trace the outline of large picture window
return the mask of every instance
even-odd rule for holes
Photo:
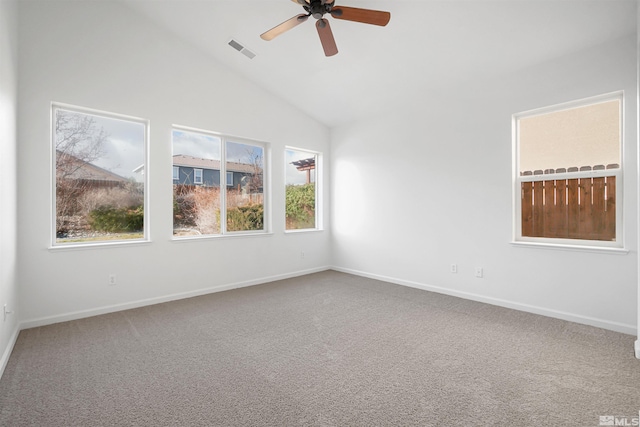
[[[317,207],[317,188],[316,184],[318,173],[318,154],[308,151],[291,148],[285,149],[285,180],[286,204],[285,208],[286,214],[286,230],[297,230],[314,229],[318,228]]]
[[[523,241],[621,247],[621,153],[622,94],[618,93],[516,115],[514,119],[516,159],[515,187],[516,199],[515,237],[517,241]]]
[[[173,233],[175,237],[202,236],[209,236],[242,232],[266,232],[264,186],[266,145],[262,143],[231,138],[213,133],[180,128],[175,128],[172,135],[173,145],[173,164],[174,222]]]
[[[146,236],[146,224],[145,217],[146,207],[144,175],[136,173],[145,162],[147,126],[145,121],[113,114],[54,104],[52,112],[53,126],[52,133],[54,200],[53,245],[64,245],[102,243],[120,241],[143,240]]]

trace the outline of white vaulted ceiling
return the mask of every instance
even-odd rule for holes
[[[128,6],[166,28],[235,71],[289,102],[304,112],[330,127],[336,126],[410,102],[412,98],[489,77],[501,75],[634,33],[636,29],[636,5],[634,0],[554,0],[504,0],[498,1],[420,0],[336,0],[336,4],[391,12],[391,21],[385,28],[329,18],[339,51],[335,57],[325,57],[312,19],[267,43],[258,35],[304,10],[291,0],[160,0],[156,1],[122,0]],[[235,39],[257,54],[251,60],[228,45],[229,39]]]

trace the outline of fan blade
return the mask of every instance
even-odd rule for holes
[[[352,21],[381,26],[386,26],[390,19],[390,14],[389,12],[341,6],[337,6],[329,12],[334,18],[339,19]]]
[[[325,18],[317,20],[316,26],[320,39],[325,55],[326,56],[332,56],[338,53],[338,50],[328,21]]]
[[[260,35],[261,38],[268,41],[304,22],[308,19],[309,15],[300,14],[280,24]]]

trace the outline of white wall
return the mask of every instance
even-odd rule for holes
[[[17,316],[11,315],[4,319],[3,307],[6,303],[9,311],[15,311],[17,306],[17,266],[16,249],[17,239],[16,228],[17,224],[16,215],[16,121],[17,99],[17,51],[18,47],[17,32],[17,4],[13,1],[0,1],[0,161],[0,375],[1,375],[16,337],[17,331]]]
[[[19,154],[19,242],[18,249],[21,295],[20,319],[29,326],[130,306],[142,301],[157,301],[175,294],[181,294],[242,283],[257,283],[267,278],[282,277],[329,266],[329,231],[284,235],[284,146],[291,145],[325,153],[327,171],[329,166],[329,133],[326,128],[253,84],[243,79],[117,2],[21,1],[19,28],[20,43]],[[143,245],[75,250],[49,248],[51,232],[50,173],[50,105],[52,101],[65,103],[149,119],[151,139],[149,173],[151,243]],[[273,235],[180,242],[172,241],[171,141],[170,132],[173,123],[272,143]],[[112,273],[117,275],[118,285],[107,286],[107,277]],[[325,211],[325,227],[329,226],[327,201]]]
[[[489,81],[473,81],[459,87],[447,88],[436,94],[417,94],[406,105],[384,115],[335,129],[332,133],[332,165],[333,263],[340,269],[411,285],[633,333],[636,328],[637,246],[636,119],[636,39],[634,35]],[[624,237],[628,255],[516,247],[512,245],[512,114],[617,90],[625,90],[624,167]],[[484,279],[474,278],[474,267],[484,267]],[[458,274],[449,273],[452,262],[458,264]]]
[[[143,19],[115,2],[52,2],[44,1],[20,2],[18,201],[20,319],[30,326],[167,297],[235,283],[251,283],[333,265],[344,270],[630,332],[636,329],[637,237],[636,129],[636,35],[489,81],[474,82],[433,94],[420,94],[395,111],[335,129],[330,136],[326,128]],[[512,247],[511,118],[512,113],[622,89],[626,92],[624,232],[628,255]],[[283,234],[284,212],[274,208],[273,236],[172,243],[170,124],[186,125],[271,142],[273,150],[273,205],[284,205],[282,149],[288,144],[324,152],[331,174],[332,207],[325,203],[325,225],[332,233]],[[49,106],[55,101],[147,118],[151,120],[150,180],[151,244],[138,246],[79,250],[50,250]],[[118,286],[106,286],[109,273],[118,274]],[[473,278],[475,266],[484,267],[484,279]],[[451,263],[458,263],[458,274],[448,272]],[[12,209],[2,207],[3,222]]]
[[[636,0],[637,15],[636,36],[636,60],[637,82],[636,95],[639,106],[638,110],[636,112],[636,131],[640,133],[640,31],[637,30],[640,29],[640,0]],[[638,277],[637,287],[637,317],[637,336],[640,332],[640,277]],[[636,358],[640,359],[640,336],[635,342],[635,354]],[[636,215],[640,222],[640,199],[639,201]],[[640,270],[640,251],[638,251],[638,267]],[[640,184],[640,170],[638,171],[637,180],[639,186]],[[638,167],[640,168],[640,151],[639,149],[638,158]],[[640,147],[640,135],[636,135],[638,143]]]

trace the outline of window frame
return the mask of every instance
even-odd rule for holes
[[[203,169],[199,168],[193,168],[193,172],[194,176],[193,177],[193,181],[194,185],[202,185],[204,182],[204,178]]]
[[[178,131],[195,133],[212,136],[220,139],[220,232],[216,234],[177,236],[173,234],[173,228],[171,240],[176,242],[194,240],[218,239],[223,238],[247,236],[263,236],[272,234],[271,213],[271,144],[267,142],[240,137],[213,131],[203,129],[175,124],[171,126],[171,135],[173,135],[173,131]],[[226,192],[228,188],[227,181],[227,173],[233,173],[233,171],[227,171],[226,150],[227,152],[227,142],[231,142],[262,147],[263,153],[263,230],[251,230],[227,231],[227,201]],[[173,137],[172,139],[172,151],[173,149]]]
[[[112,246],[146,244],[150,242],[150,229],[149,168],[149,136],[150,120],[128,115],[58,102],[50,102],[50,137],[49,141],[50,167],[50,234],[49,250],[58,250]],[[86,242],[69,242],[61,243],[57,242],[56,226],[57,218],[56,192],[57,188],[56,179],[57,175],[56,162],[56,113],[59,110],[111,119],[137,123],[143,125],[143,161],[145,173],[143,175],[143,237],[137,239],[105,240]]]
[[[173,171],[172,169],[173,175],[173,181],[179,181],[179,166],[173,166]]]
[[[224,227],[221,227],[221,235],[225,235],[229,236],[236,235],[267,234],[271,232],[270,211],[268,200],[270,193],[267,188],[270,184],[270,154],[270,144],[245,138],[237,137],[226,135],[220,135],[221,141],[221,167],[220,180],[221,194],[225,193],[221,201],[221,211],[220,220]],[[260,147],[263,153],[262,179],[263,217],[263,230],[243,230],[231,231],[227,230],[227,215],[228,211],[227,204],[227,192],[231,189],[227,185],[227,158],[227,146],[229,143],[233,144]],[[224,175],[224,186],[222,180]]]
[[[226,187],[231,187],[234,185],[233,172],[234,171],[226,171]],[[229,179],[229,176],[231,176],[231,179]]]
[[[576,249],[585,249],[611,251],[621,250],[627,252],[624,248],[623,196],[624,182],[624,113],[625,109],[624,91],[609,93],[553,105],[517,113],[512,115],[512,152],[513,218],[512,243],[519,245]],[[620,131],[619,156],[619,168],[613,169],[581,171],[551,174],[520,176],[520,149],[519,120],[540,115],[588,106],[610,101],[619,101],[619,127]],[[522,217],[521,190],[523,182],[532,182],[548,180],[552,178],[556,180],[583,178],[595,178],[605,176],[616,176],[616,182],[615,207],[616,211],[615,224],[615,241],[522,236]]]
[[[315,156],[316,160],[315,175],[315,228],[293,229],[287,229],[286,222],[286,194],[285,197],[285,205],[283,206],[285,210],[284,219],[284,233],[299,233],[319,231],[323,231],[323,225],[322,208],[323,204],[322,197],[322,179],[323,175],[322,170],[323,165],[321,152],[308,149],[290,146],[284,146],[283,156],[285,157],[284,172],[284,187],[286,193],[286,170],[287,166],[286,159],[286,154],[287,150],[291,150],[308,153]]]

